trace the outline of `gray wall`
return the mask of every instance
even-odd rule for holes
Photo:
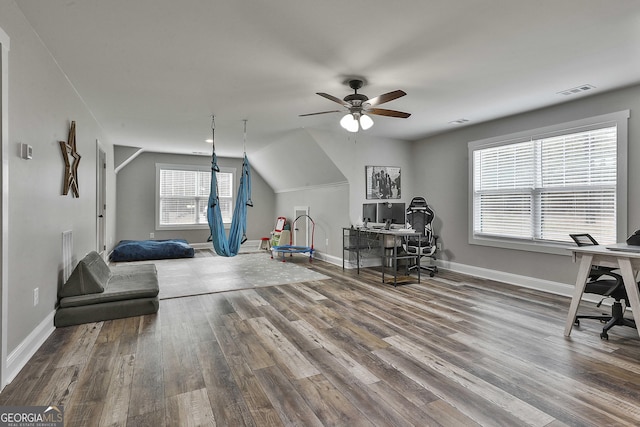
[[[0,6],[0,27],[10,36],[9,69],[9,122],[8,127],[9,141],[9,207],[8,324],[7,349],[9,354],[14,350],[53,313],[61,280],[62,259],[61,236],[64,230],[74,230],[74,259],[79,259],[97,246],[96,229],[96,140],[100,141],[107,156],[107,245],[113,245],[115,229],[115,177],[113,173],[112,145],[42,43],[13,1],[1,1]],[[67,140],[69,125],[72,120],[76,121],[77,152],[82,156],[79,166],[79,199],[61,195],[64,167],[58,140]],[[33,160],[22,160],[18,154],[18,142],[33,145]],[[39,305],[33,306],[33,289],[39,287]]]
[[[290,218],[295,206],[310,205],[310,216],[318,223],[316,216],[320,216],[321,227],[316,227],[316,249],[334,258],[337,263],[342,257],[342,228],[361,223],[362,211],[362,203],[373,202],[366,199],[365,178],[365,166],[400,166],[402,171],[402,197],[391,201],[408,203],[414,195],[421,195],[422,189],[414,186],[410,174],[411,158],[411,144],[406,141],[371,137],[365,132],[356,133],[323,131],[307,129],[307,133],[318,145],[346,179],[346,183],[335,183],[324,186],[315,186],[290,192],[281,192],[277,194],[277,216],[281,215]],[[313,165],[317,157],[299,156],[291,160],[304,170],[307,165]],[[330,245],[325,245],[328,237]]]
[[[640,85],[621,90],[583,98],[556,106],[464,128],[460,130],[436,136],[414,143],[412,169],[416,186],[424,188],[429,202],[436,212],[436,231],[440,236],[444,249],[443,258],[456,263],[562,283],[573,284],[577,273],[577,264],[572,263],[567,250],[567,256],[546,254],[473,245],[468,244],[468,161],[467,142],[472,141],[623,110],[630,109],[628,159],[629,168],[628,185],[628,225],[622,224],[630,231],[640,228],[640,175],[640,168],[633,166],[640,164],[640,115],[635,113],[640,110]]]
[[[207,156],[183,155],[143,152],[117,173],[117,208],[116,219],[117,225],[116,236],[117,240],[130,239],[149,239],[151,232],[155,233],[155,239],[183,238],[192,243],[201,243],[206,241],[210,234],[209,229],[177,230],[155,230],[156,163],[211,166],[211,158]],[[275,193],[254,168],[252,172],[252,198],[254,207],[248,209],[247,220],[247,236],[249,240],[258,240],[264,236],[268,236],[275,222]],[[219,167],[234,167],[240,174],[242,166],[242,159],[228,158],[218,158]],[[115,146],[116,156],[119,151],[130,149],[128,147]]]
[[[253,167],[261,172],[266,181],[276,192],[297,190],[303,187],[326,185],[346,182],[346,178],[322,149],[310,133],[305,129],[295,129],[283,135],[276,141],[251,154],[251,160]]]
[[[350,227],[349,214],[349,185],[339,185],[278,193],[276,195],[276,216],[285,216],[290,223],[296,219],[293,218],[295,206],[309,206],[309,215],[315,223],[314,244],[314,250],[332,256],[341,258],[342,244],[342,227]]]

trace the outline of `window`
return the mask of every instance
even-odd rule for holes
[[[627,111],[503,137],[469,143],[470,173],[470,242],[495,246],[514,247],[522,249],[536,247],[540,251],[549,251],[540,247],[557,246],[572,242],[569,233],[589,232],[602,244],[614,243],[626,234],[626,193],[626,120],[629,116]]]
[[[156,228],[161,229],[200,228],[208,227],[207,212],[211,181],[211,170],[209,166],[156,164],[157,183]],[[234,198],[233,193],[235,169],[231,168],[221,168],[217,173],[218,191],[223,222],[230,223],[233,214]]]

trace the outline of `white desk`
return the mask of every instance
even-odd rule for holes
[[[640,326],[640,294],[635,279],[637,273],[640,269],[640,252],[627,252],[607,249],[607,247],[623,247],[627,244],[620,244],[616,245],[609,245],[587,246],[571,248],[574,259],[581,258],[580,265],[576,281],[574,293],[570,306],[564,332],[564,336],[569,336],[571,332],[578,309],[590,271],[591,265],[599,265],[619,268],[625,286],[629,301],[628,302],[633,312],[633,317],[636,325]]]

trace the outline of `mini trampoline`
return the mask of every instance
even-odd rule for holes
[[[311,262],[313,258],[314,247],[313,246],[315,227],[315,223],[312,218],[305,214],[299,216],[294,220],[292,229],[295,230],[295,224],[301,217],[305,217],[309,219],[312,224],[311,241],[311,246],[303,246],[293,245],[292,238],[293,233],[291,234],[290,241],[290,245],[283,245],[273,246],[271,249],[272,253],[271,258],[273,259],[275,254],[281,254],[282,258],[282,262],[286,262],[285,255],[288,254],[292,257],[294,253],[309,253],[309,262]]]

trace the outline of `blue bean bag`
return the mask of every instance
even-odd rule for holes
[[[110,260],[114,262],[148,260],[153,260],[179,258],[189,258],[194,257],[194,250],[185,239],[169,239],[167,240],[122,240],[116,246],[110,256]]]

